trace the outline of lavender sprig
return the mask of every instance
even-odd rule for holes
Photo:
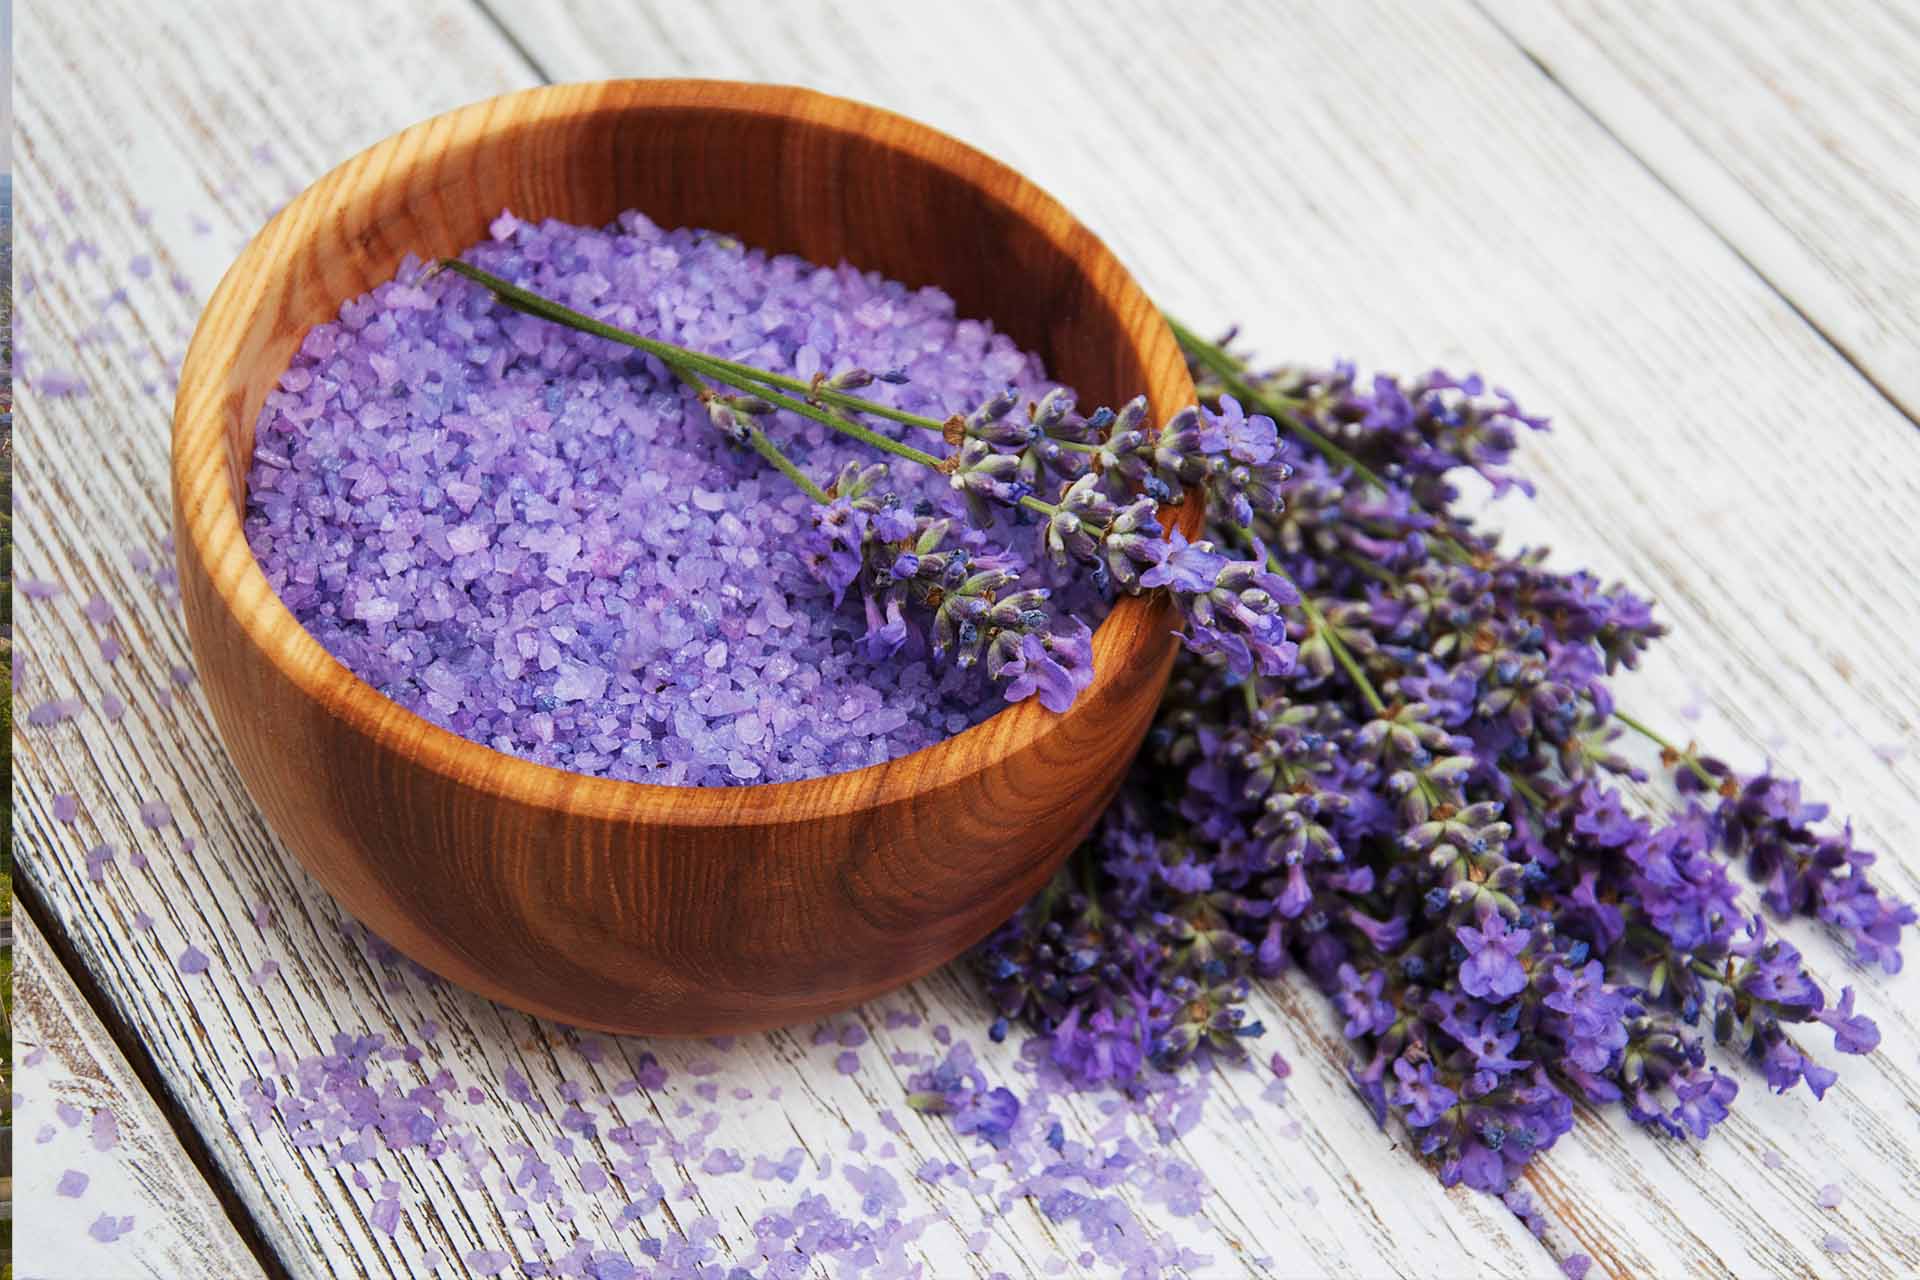
[[[1234,561],[1208,542],[1167,541],[1156,514],[1157,495],[1174,502],[1181,484],[1200,486],[1235,512],[1279,511],[1278,486],[1287,476],[1272,420],[1235,411],[1218,415],[1190,407],[1150,433],[1144,399],[1081,418],[1067,392],[1056,390],[1024,410],[1011,390],[942,420],[911,414],[852,393],[900,376],[860,370],[802,381],[617,328],[456,259],[439,266],[479,285],[516,310],[638,349],[656,358],[691,388],[717,430],[758,453],[820,505],[802,556],[839,603],[856,581],[862,586],[869,655],[886,657],[916,642],[963,667],[979,664],[1013,702],[1035,695],[1049,710],[1064,711],[1092,680],[1091,628],[1078,618],[1056,615],[1048,588],[1031,585],[1028,560],[1010,547],[986,547],[1000,512],[1040,518],[1040,548],[1062,566],[1079,566],[1101,590],[1137,594],[1166,587],[1188,622],[1182,637],[1195,652],[1221,654],[1239,674],[1282,674],[1295,656],[1281,612],[1295,592],[1260,560]],[[758,423],[781,411],[821,424],[888,454],[945,475],[965,507],[965,526],[931,512],[910,516],[900,510],[897,495],[877,489],[883,470],[851,468],[828,489],[806,476]],[[948,452],[938,454],[892,438],[859,421],[866,414],[939,433]],[[1129,473],[1140,477],[1137,492],[1123,481]],[[713,382],[741,393],[719,394]]]
[[[1240,1038],[1191,1034],[1222,1022],[1243,982],[1298,967],[1333,1000],[1353,1049],[1352,1082],[1379,1119],[1402,1122],[1443,1179],[1497,1192],[1570,1126],[1572,1101],[1622,1104],[1633,1119],[1676,1137],[1703,1137],[1727,1115],[1740,1084],[1708,1060],[1710,1043],[1756,1068],[1770,1086],[1824,1092],[1835,1077],[1801,1042],[1820,1027],[1841,1053],[1871,1052],[1879,1033],[1846,989],[1834,1000],[1745,899],[1728,868],[1743,863],[1773,916],[1815,916],[1843,932],[1863,961],[1892,971],[1913,909],[1879,894],[1850,835],[1815,831],[1825,812],[1779,778],[1738,779],[1719,762],[1660,740],[1679,787],[1671,816],[1633,813],[1615,781],[1645,778],[1615,747],[1622,731],[1652,731],[1615,707],[1613,677],[1664,632],[1644,600],[1584,573],[1550,570],[1539,548],[1510,552],[1453,510],[1452,474],[1468,467],[1502,488],[1525,488],[1506,468],[1520,434],[1545,426],[1475,378],[1358,379],[1350,367],[1258,373],[1222,348],[1178,329],[1215,416],[1188,416],[1177,430],[1196,443],[1250,411],[1271,416],[1297,461],[1268,510],[1242,482],[1246,506],[1211,505],[1208,537],[1255,547],[1293,592],[1283,611],[1298,660],[1284,676],[1238,673],[1229,655],[1189,652],[1122,796],[1059,882],[979,949],[978,960],[1002,1011],[1039,1029],[1055,1062],[1080,1080],[1128,1083],[1150,1067],[1238,1049]]]
[[[1645,601],[1621,587],[1547,567],[1544,548],[1509,552],[1454,510],[1453,473],[1473,469],[1499,490],[1528,487],[1506,468],[1522,433],[1546,427],[1477,377],[1357,378],[1352,367],[1263,371],[1176,324],[1205,399],[1152,428],[1144,400],[1081,417],[1063,392],[1024,406],[1009,392],[936,420],[853,394],[885,376],[859,370],[803,382],[614,329],[453,262],[511,306],[647,351],[692,384],[716,426],[764,456],[818,501],[806,558],[837,599],[861,587],[871,657],[917,645],[1062,710],[1091,678],[1091,631],[1026,581],[1027,558],[988,539],[1002,515],[1030,522],[1041,554],[1115,592],[1167,591],[1181,612],[1186,651],[1142,756],[1103,822],[1054,883],[976,952],[1003,1018],[1027,1022],[1070,1078],[1132,1087],[1147,1070],[1240,1051],[1261,1029],[1244,1015],[1251,982],[1298,967],[1331,998],[1353,1049],[1352,1084],[1382,1123],[1397,1117],[1443,1181],[1511,1195],[1514,1175],[1570,1128],[1573,1102],[1621,1103],[1632,1119],[1675,1137],[1704,1137],[1727,1116],[1739,1083],[1707,1061],[1709,1040],[1783,1090],[1803,1083],[1818,1097],[1836,1078],[1795,1037],[1822,1026],[1840,1053],[1871,1052],[1880,1035],[1847,988],[1834,1000],[1743,898],[1727,869],[1743,863],[1773,917],[1814,916],[1848,937],[1861,961],[1895,972],[1913,909],[1879,893],[1850,834],[1815,831],[1826,811],[1771,774],[1743,780],[1718,761],[1672,743],[1616,706],[1612,679],[1665,631]],[[961,503],[954,514],[904,510],[877,467],[850,467],[824,487],[794,466],[759,424],[789,412],[946,475]],[[914,1103],[994,1142],[1011,1129],[1018,1103],[958,1057],[915,1079]],[[1677,810],[1661,818],[1632,812],[1614,780],[1647,777],[1614,748],[1624,730],[1652,737],[1675,772]],[[1157,506],[1199,491],[1209,514],[1203,538],[1163,530]],[[943,453],[899,441],[859,421],[868,415],[938,435]]]

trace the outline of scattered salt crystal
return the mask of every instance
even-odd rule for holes
[[[77,796],[67,793],[58,793],[53,796],[52,805],[53,816],[56,821],[65,824],[72,824],[77,818],[79,809]]]
[[[91,1142],[95,1149],[102,1152],[110,1150],[119,1143],[119,1128],[116,1114],[109,1108],[100,1108],[95,1111],[91,1123]]]
[[[210,961],[208,956],[190,943],[177,959],[177,966],[180,972],[187,975],[195,975],[204,974],[209,969]]]
[[[511,1263],[511,1256],[502,1250],[473,1250],[463,1256],[464,1263],[474,1274],[483,1277],[491,1277],[501,1275]]]
[[[104,628],[112,624],[115,619],[115,610],[111,603],[101,594],[96,592],[90,596],[82,609],[84,615],[96,628]]]
[[[145,932],[150,931],[154,925],[154,918],[142,909],[136,913],[133,922],[133,926],[136,931]]]
[[[17,593],[29,600],[45,600],[64,594],[64,587],[57,582],[27,578],[17,579],[14,585]]]
[[[164,801],[157,799],[141,803],[138,810],[141,823],[149,829],[158,830],[170,825],[173,821],[172,810]]]
[[[31,708],[26,717],[26,722],[29,726],[40,727],[62,723],[76,717],[83,708],[82,702],[77,697],[51,699]]]
[[[850,1049],[837,1055],[835,1062],[836,1069],[841,1075],[851,1076],[857,1074],[860,1068],[860,1062],[859,1055]]]
[[[130,1215],[117,1218],[109,1214],[103,1213],[88,1227],[88,1235],[94,1240],[101,1243],[113,1243],[131,1231],[134,1224],[134,1218]]]
[[[108,664],[116,663],[124,653],[124,646],[121,640],[116,636],[110,634],[100,637],[98,648],[102,661]],[[117,720],[125,704],[116,696],[109,694],[103,698],[103,714],[110,720]],[[118,708],[109,712],[108,707]]]
[[[1819,1188],[1817,1195],[1817,1204],[1824,1209],[1832,1209],[1838,1207],[1843,1201],[1843,1191],[1837,1184],[1829,1183]]]
[[[117,695],[107,694],[102,697],[101,712],[104,719],[111,723],[119,721],[126,709],[126,705]]]
[[[1584,1253],[1572,1253],[1561,1261],[1561,1270],[1568,1280],[1584,1280],[1592,1265],[1592,1259]]]
[[[1823,1238],[1822,1246],[1829,1253],[1838,1255],[1851,1253],[1852,1249],[1850,1242],[1844,1237],[1836,1233],[1829,1233]]]
[[[67,1168],[62,1174],[56,1187],[56,1195],[69,1198],[79,1198],[83,1196],[90,1181],[89,1175],[81,1171]]]
[[[104,883],[106,866],[115,860],[117,852],[111,843],[104,843],[88,851],[85,858],[86,872],[89,881],[93,883]]]
[[[89,388],[83,379],[71,371],[58,369],[47,369],[38,374],[32,384],[41,394],[50,398],[81,398],[89,395]]]

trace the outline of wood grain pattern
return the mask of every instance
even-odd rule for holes
[[[92,1280],[262,1280],[262,1272],[149,1095],[28,916],[16,911],[15,1060],[19,1065],[11,1086],[25,1099],[16,1113],[15,1185],[18,1202],[28,1207],[15,1230],[15,1271],[22,1277],[88,1277]],[[135,1231],[110,1243],[95,1241],[87,1229],[102,1214],[134,1218]],[[92,1117],[104,1109],[113,1115],[114,1144],[103,1152],[92,1142]],[[88,1177],[84,1195],[61,1197],[52,1190],[68,1168]],[[70,1128],[57,1119],[61,1103],[76,1109],[85,1119]]]
[[[1855,364],[1920,426],[1920,157],[1920,10],[1903,0],[1810,4],[1671,5],[1652,0],[1598,3],[1593,0],[1478,0],[1513,38]]]
[[[227,747],[271,826],[353,913],[424,965],[488,996],[581,1026],[624,1032],[712,1035],[793,1023],[841,1010],[911,981],[978,941],[1039,888],[1104,807],[1151,720],[1172,661],[1172,615],[1165,599],[1123,599],[1095,634],[1095,679],[1064,715],[1029,700],[943,742],[888,763],[816,779],[748,787],[669,787],[589,778],[523,762],[462,739],[388,701],[325,653],[273,594],[243,539],[244,482],[257,414],[306,330],[396,271],[403,256],[446,257],[479,240],[500,210],[597,226],[637,208],[662,225],[724,228],[755,246],[946,288],[963,314],[990,316],[1092,403],[1118,404],[1142,387],[1155,405],[1190,403],[1193,387],[1165,321],[1100,243],[1051,198],[989,158],[899,116],[801,90],[686,79],[546,88],[488,101],[421,124],[354,157],[287,205],[244,251],[206,308],[187,356],[176,407],[173,474],[182,586],[198,664]],[[1178,513],[1190,534],[1201,515],[1196,505]]]
[[[1343,352],[1384,368],[1475,362],[1557,421],[1520,459],[1542,486],[1537,505],[1501,504],[1494,522],[1652,590],[1677,633],[1625,687],[1633,709],[1753,766],[1770,756],[1854,819],[1896,893],[1920,894],[1920,721],[1911,636],[1920,624],[1920,450],[1910,426],[1707,227],[1486,20],[1461,4],[1290,6],[1100,4],[917,6],[906,22],[810,1],[779,5],[499,6],[516,37],[555,78],[703,74],[798,82],[905,110],[1006,159],[1062,197],[1175,313],[1202,327],[1239,319],[1265,351],[1304,360]],[[44,283],[22,306],[41,360],[83,374],[93,397],[55,401],[22,391],[19,572],[61,579],[78,597],[20,609],[30,678],[22,699],[117,691],[133,705],[117,729],[93,717],[20,739],[21,860],[161,1068],[295,1276],[428,1277],[425,1249],[562,1247],[575,1228],[633,1249],[638,1231],[670,1233],[666,1214],[619,1231],[599,1203],[521,1234],[496,1215],[509,1149],[558,1139],[561,1081],[609,1088],[624,1069],[583,1065],[566,1030],[376,965],[341,931],[339,909],[267,833],[221,753],[197,694],[161,707],[153,683],[186,654],[183,627],[124,559],[165,531],[166,394],[141,389],[184,344],[193,306],[164,286],[175,269],[204,294],[271,205],[359,147],[432,112],[533,80],[513,49],[456,4],[287,6],[269,23],[243,5],[31,4],[20,23],[20,143],[21,269]],[[1550,1248],[1592,1252],[1598,1276],[1889,1276],[1919,1272],[1920,985],[1859,973],[1818,932],[1795,930],[1824,981],[1854,983],[1887,1038],[1824,1102],[1771,1096],[1745,1071],[1735,1120],[1702,1147],[1659,1141],[1610,1116],[1585,1115],[1534,1176],[1557,1221]],[[1259,1101],[1257,1080],[1221,1077],[1202,1125],[1175,1145],[1212,1184],[1195,1219],[1128,1193],[1135,1213],[1217,1259],[1198,1276],[1556,1276],[1559,1268],[1494,1202],[1438,1187],[1395,1134],[1374,1130],[1345,1083],[1338,1023],[1314,992],[1281,982],[1260,995],[1263,1043],[1295,1064],[1284,1110]],[[431,1059],[488,1092],[472,1113],[490,1168],[484,1192],[431,1160],[383,1157],[374,1176],[399,1179],[408,1210],[397,1238],[368,1226],[369,1195],[282,1133],[233,1128],[237,1088],[261,1049],[310,1052],[337,1028],[413,1037],[425,1017],[442,1025]],[[906,1120],[901,1161],[968,1158],[947,1131],[898,1111],[904,1076],[889,1054],[934,1051],[932,1024],[978,1029],[985,1011],[969,979],[949,968],[857,1016],[877,1044],[850,1078],[804,1032],[745,1037],[724,1057],[699,1044],[613,1041],[618,1058],[654,1050],[677,1079],[621,1103],[685,1138],[686,1066],[717,1056],[721,1086],[752,1088],[712,1140],[750,1153],[804,1146],[811,1171],[892,1109]],[[1086,1276],[1073,1241],[1024,1201],[1005,1210],[902,1176],[910,1213],[949,1213],[913,1249],[932,1275]],[[703,1178],[670,1215],[716,1214],[723,1255],[750,1248],[751,1222],[784,1194],[743,1178]],[[76,604],[95,588],[117,601],[135,655],[104,669]],[[154,854],[150,868],[88,883],[83,852],[101,838]],[[130,797],[165,796],[201,849],[139,829]],[[118,346],[84,340],[117,283],[133,290]],[[190,939],[216,956],[212,973],[182,980],[170,959]],[[1078,1141],[1105,1123],[1095,1099],[1074,1099],[1065,1128]],[[524,1070],[543,1113],[499,1095],[500,1071]],[[82,795],[79,829],[50,820],[55,791]],[[244,972],[270,955],[286,980],[252,989]],[[1015,1070],[1012,1044],[982,1047],[990,1074]],[[126,281],[123,263],[153,253],[157,280]],[[62,262],[77,238],[97,241],[101,259]],[[1834,1212],[1813,1203],[1829,1180],[1848,1193]],[[886,1026],[892,1007],[924,1015],[922,1028]],[[141,908],[160,920],[151,938],[128,926]],[[1832,1230],[1854,1251],[1830,1257],[1819,1243]],[[247,918],[263,901],[276,918],[263,934]]]

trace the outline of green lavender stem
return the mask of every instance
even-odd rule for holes
[[[1680,749],[1670,740],[1641,721],[1616,708],[1612,716],[1628,728],[1648,739],[1687,765],[1699,781],[1710,790],[1718,786],[1718,781],[1701,765],[1693,752]]]
[[[1286,424],[1287,428],[1339,466],[1348,467],[1364,481],[1384,491],[1388,486],[1375,472],[1301,419],[1298,410],[1302,401],[1263,390],[1245,378],[1244,363],[1221,346],[1203,338],[1169,314],[1165,317],[1179,344],[1190,357],[1219,377],[1223,386],[1244,403],[1258,408]],[[1623,724],[1681,760],[1704,786],[1712,788],[1718,781],[1700,765],[1695,754],[1678,748],[1671,740],[1630,715],[1617,710],[1612,714]],[[1378,712],[1384,706],[1361,673],[1358,664],[1330,628],[1325,629],[1331,653],[1355,680],[1367,702]],[[1471,563],[1474,553],[1444,530],[1434,530],[1432,537],[1444,554],[1463,563]],[[1316,627],[1324,627],[1325,619],[1303,592],[1302,604]]]
[[[693,372],[757,396],[775,406],[821,424],[882,451],[943,473],[948,469],[942,458],[878,433],[822,406],[827,404],[904,423],[945,434],[946,424],[846,393],[815,387],[810,383],[620,329],[513,284],[486,271],[456,259],[442,259],[438,266],[484,287],[515,310],[646,352],[662,361],[677,374]],[[803,483],[797,468],[757,428],[753,447],[797,483]],[[1054,516],[1060,508],[1030,495],[1020,498],[1020,505],[1043,516]],[[829,499],[808,480],[801,486],[824,502]],[[809,399],[797,400],[771,388],[792,390]],[[1090,528],[1100,529],[1098,522],[1087,521]]]
[[[876,449],[941,473],[949,469],[945,459],[871,430],[834,409],[872,415],[944,434],[947,424],[794,378],[627,331],[581,313],[457,259],[442,259],[437,265],[484,287],[512,309],[652,354],[705,399],[713,393],[700,376],[760,397],[769,404],[825,426]],[[1241,361],[1168,315],[1167,321],[1181,346],[1241,400],[1286,421],[1288,428],[1337,464],[1349,467],[1366,482],[1384,490],[1386,484],[1376,473],[1301,419],[1298,400],[1258,388],[1245,377]],[[1330,652],[1375,714],[1386,710],[1385,702],[1323,612],[1306,592],[1300,592],[1300,606],[1314,632],[1324,637]],[[777,447],[758,425],[749,423],[749,444],[762,457],[817,502],[831,501],[828,494]],[[1614,717],[1684,761],[1705,786],[1715,782],[1695,758],[1638,720],[1616,710]],[[1043,516],[1058,514],[1058,506],[1027,494],[1019,504]],[[1450,551],[1464,557],[1471,553],[1444,533],[1437,534]],[[1268,554],[1268,568],[1283,578],[1287,576],[1277,557]]]
[[[678,359],[698,364],[707,376],[741,390],[759,393],[764,386],[794,392],[807,399],[896,421],[941,434],[947,429],[943,422],[789,376],[639,335],[602,322],[457,259],[441,259],[438,266],[481,285],[513,309],[653,354],[664,361]]]
[[[749,435],[749,443],[755,452],[815,501],[822,504],[830,503],[831,497],[776,446],[757,423],[749,421],[745,424]],[[712,389],[699,379],[690,366],[677,360],[662,358],[670,370],[699,397],[703,405],[713,394]]]

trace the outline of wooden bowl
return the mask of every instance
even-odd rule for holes
[[[184,604],[203,686],[235,766],[273,829],[345,908],[408,955],[455,982],[532,1013],[619,1033],[716,1034],[807,1020],[863,1001],[941,965],[989,932],[1041,886],[1106,805],[1152,718],[1172,661],[1172,616],[1165,601],[1123,600],[1095,635],[1096,679],[1066,715],[1026,701],[934,746],[884,764],[799,782],[725,788],[654,786],[582,776],[520,761],[440,729],[375,692],[324,651],[275,596],[242,535],[244,492],[257,415],[307,330],[394,273],[404,255],[451,256],[481,239],[500,210],[600,226],[633,207],[665,226],[724,228],[752,245],[946,288],[964,316],[991,318],[1090,403],[1116,403],[1143,390],[1162,413],[1194,398],[1182,357],[1160,314],[1102,244],[1051,198],[1004,166],[940,133],[888,112],[796,88],[669,79],[545,87],[457,109],[381,142],[328,174],[272,218],[231,267],[200,320],[180,378],[171,462]]]

